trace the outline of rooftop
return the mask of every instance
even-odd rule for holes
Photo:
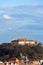
[[[34,40],[29,40],[25,38],[20,38],[10,41],[13,42],[24,41],[34,42]]]
[[[28,39],[24,38],[19,38],[16,40],[21,41],[26,41]]]

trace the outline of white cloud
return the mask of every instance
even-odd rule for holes
[[[7,29],[10,31],[13,29],[10,27]]]
[[[3,17],[5,19],[11,19],[13,18],[8,15],[4,14]]]

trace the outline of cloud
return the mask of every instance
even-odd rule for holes
[[[10,31],[13,29],[10,27],[7,29]]]
[[[9,16],[10,15],[5,14],[4,13],[3,18],[8,20],[11,19],[13,18]]]

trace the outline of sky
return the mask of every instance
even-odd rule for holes
[[[43,0],[0,0],[0,43],[9,42],[10,42],[15,39],[20,38],[26,38],[30,40],[35,40],[35,41],[43,43]]]

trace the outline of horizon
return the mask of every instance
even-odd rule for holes
[[[43,43],[43,0],[15,0],[17,1],[13,0],[1,0],[0,3],[0,43],[7,42],[11,42],[12,39],[17,38],[15,39],[20,38],[26,38],[30,40],[31,38],[31,40],[35,40],[35,41]]]

